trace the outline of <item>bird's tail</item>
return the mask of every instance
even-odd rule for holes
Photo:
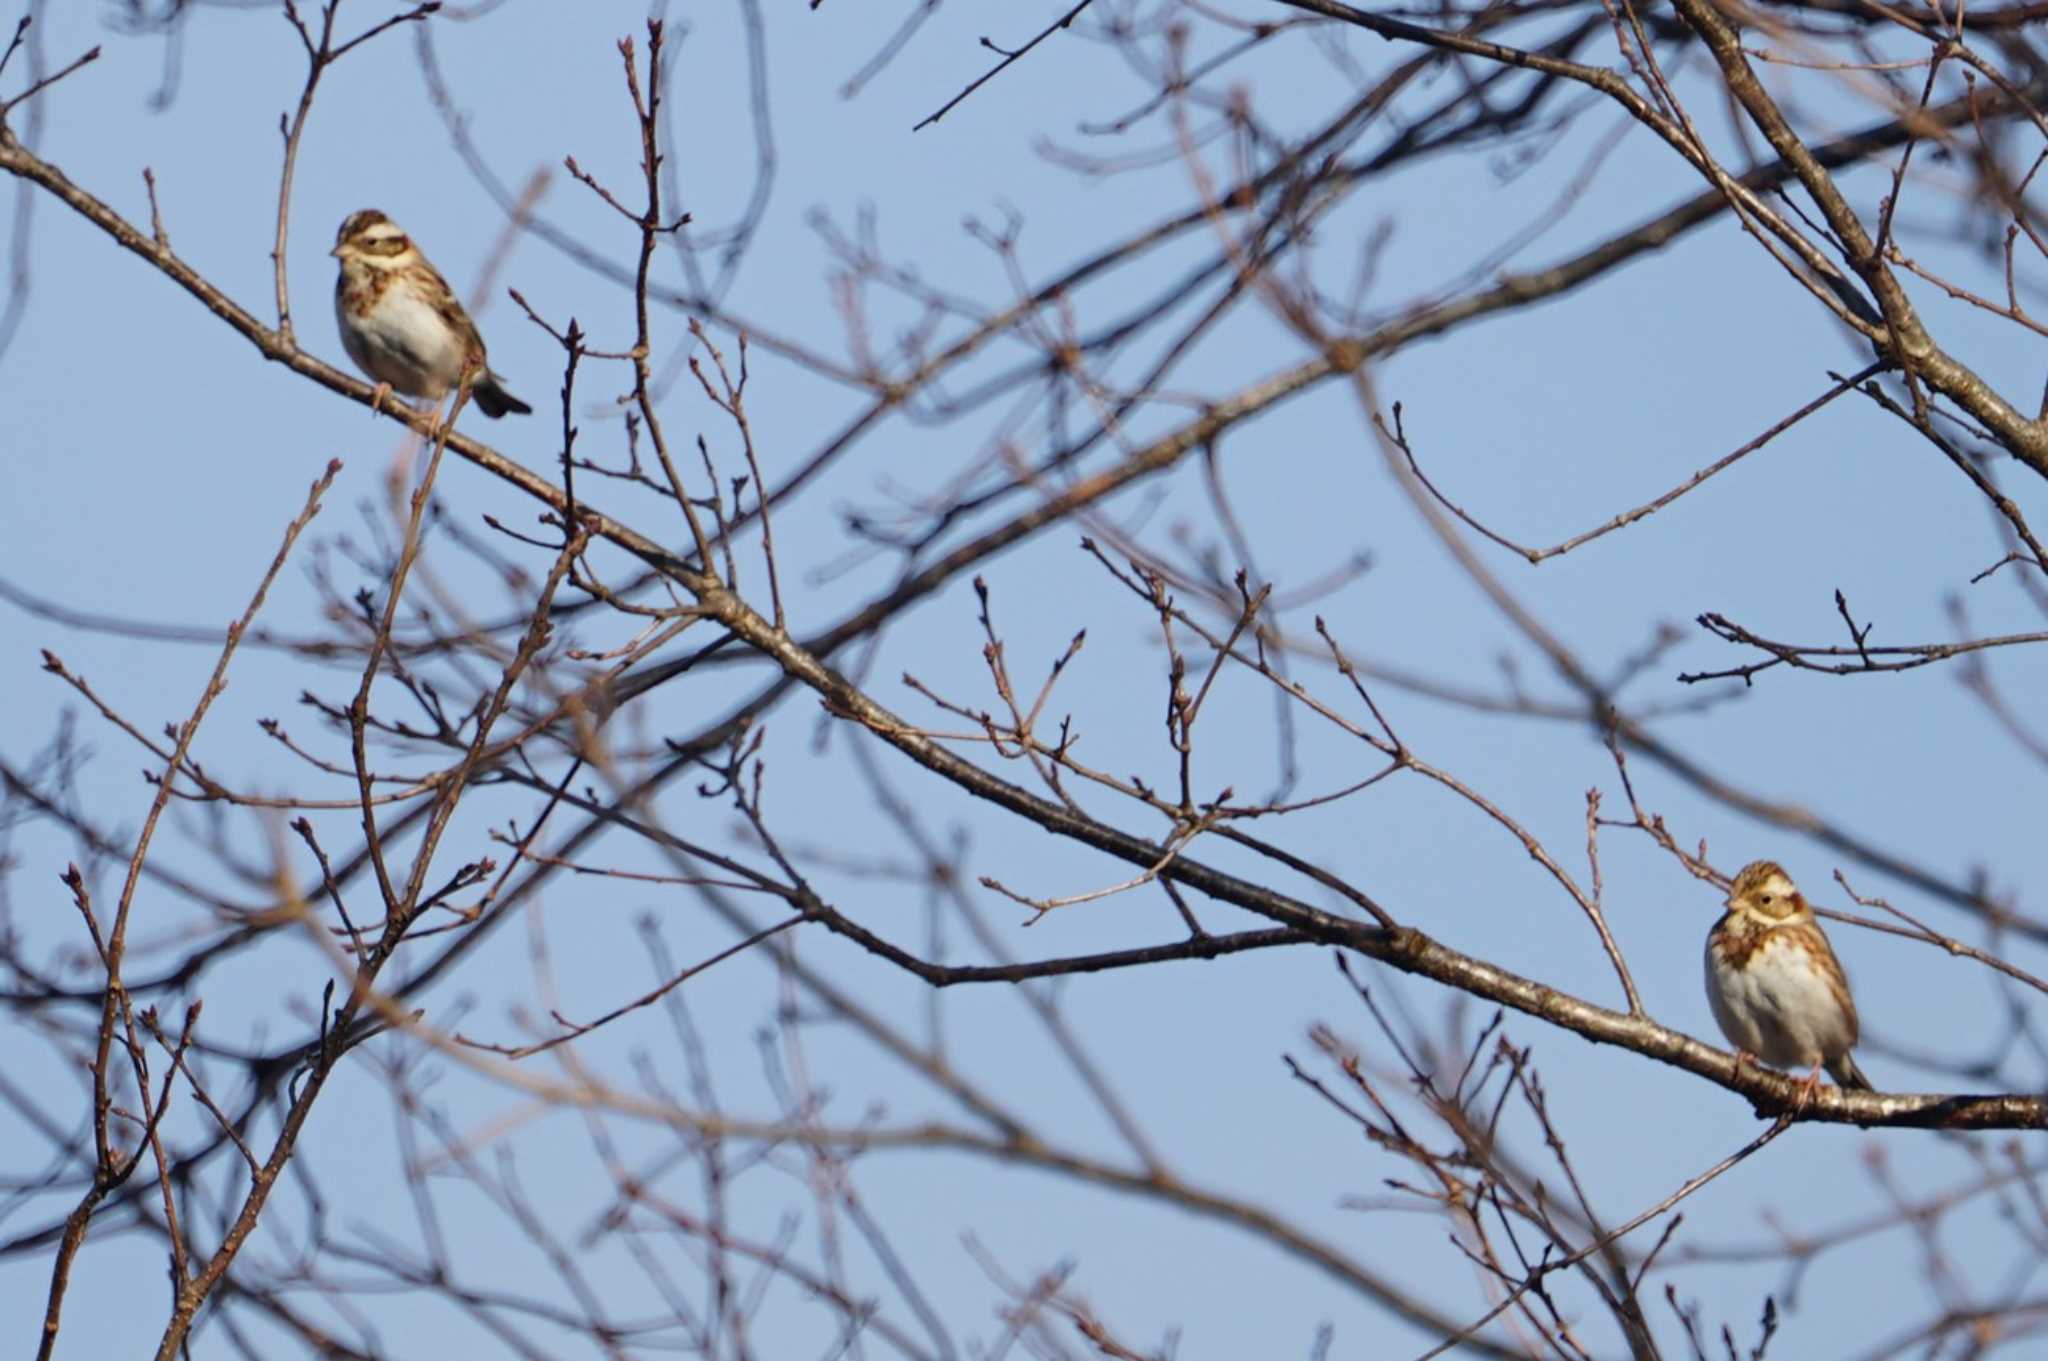
[[[531,414],[530,406],[507,391],[496,374],[487,372],[472,387],[472,396],[475,403],[485,416],[494,419],[501,417],[508,412],[520,414]]]
[[[1874,1087],[1856,1064],[1851,1054],[1845,1052],[1826,1063],[1826,1070],[1837,1086],[1849,1090],[1873,1091]]]

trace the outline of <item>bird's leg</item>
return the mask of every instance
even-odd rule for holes
[[[466,383],[450,393],[446,406],[436,403],[433,409],[434,419],[430,438],[437,439],[442,438],[444,430],[452,433],[452,423],[457,409],[467,398],[469,389]]]
[[[383,412],[384,404],[391,396],[394,390],[389,382],[379,382],[373,395],[372,408],[373,417]]]
[[[1800,1089],[1795,1108],[1798,1113],[1803,1113],[1811,1104],[1818,1093],[1822,1068],[1822,1061],[1817,1060],[1810,1072],[1798,1085]]]

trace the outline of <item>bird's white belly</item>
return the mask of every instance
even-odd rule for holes
[[[1810,1068],[1828,1056],[1847,1052],[1855,1041],[1829,983],[1804,952],[1768,942],[1752,957],[1748,968],[1738,971],[1719,964],[1710,946],[1706,961],[1710,1006],[1723,1033],[1731,1043],[1769,1064],[1789,1068]]]
[[[339,328],[351,357],[364,371],[408,396],[439,399],[460,380],[466,358],[460,337],[435,308],[400,286],[388,288],[367,316],[350,325],[345,320]]]

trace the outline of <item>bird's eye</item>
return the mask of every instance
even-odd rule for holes
[[[1767,892],[1759,894],[1759,904],[1762,906],[1769,906],[1773,901],[1773,895]]]

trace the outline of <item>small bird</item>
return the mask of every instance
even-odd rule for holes
[[[390,390],[438,402],[471,373],[473,400],[486,416],[497,419],[509,411],[528,415],[532,407],[511,394],[487,365],[484,345],[476,327],[443,278],[416,248],[403,230],[380,211],[368,208],[351,214],[341,225],[331,254],[340,261],[335,297],[336,317],[344,345],[353,362],[379,385],[378,404]]]
[[[1744,867],[1733,881],[1724,912],[1707,937],[1705,960],[1708,998],[1718,1025],[1739,1053],[1779,1067],[1812,1069],[1806,1081],[1815,1087],[1823,1067],[1838,1087],[1856,1090],[1873,1090],[1850,1054],[1859,1037],[1859,1021],[1846,976],[1812,910],[1781,866],[1761,859]]]

